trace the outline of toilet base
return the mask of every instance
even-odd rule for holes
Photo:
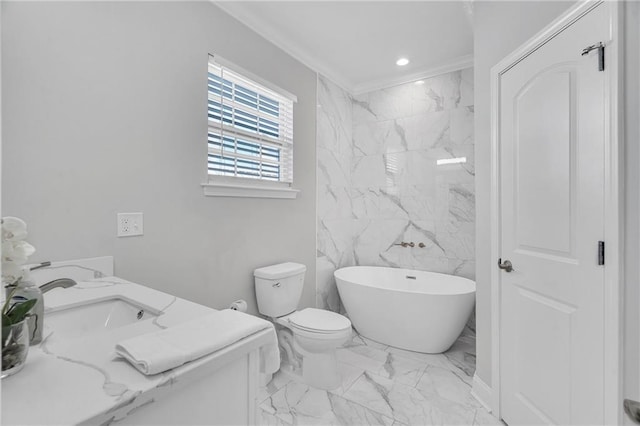
[[[294,381],[305,384],[318,389],[327,390],[333,390],[341,386],[342,380],[338,370],[335,345],[340,346],[351,336],[351,329],[331,338],[331,340],[317,340],[295,334],[288,326],[288,322],[281,319],[274,320],[281,352],[281,372]],[[318,348],[323,349],[329,343],[326,351],[316,352]]]
[[[315,388],[326,390],[332,390],[338,388],[341,384],[341,377],[338,372],[336,356],[334,351],[330,351],[332,352],[319,354],[315,353],[305,353],[303,356],[303,378],[304,382]]]
[[[281,365],[280,373],[292,380],[299,383],[305,384],[311,387],[324,390],[334,390],[341,386],[342,378],[337,369],[337,364],[334,353],[333,361],[326,359],[327,358],[318,360],[312,353],[309,359],[306,354],[303,358],[303,365],[302,369],[298,369],[291,365],[285,362]]]
[[[332,390],[338,388],[342,382],[340,374],[338,372],[335,350],[319,353],[313,353],[302,349],[292,337],[289,330],[280,329],[278,333],[279,341],[281,347],[284,353],[281,359],[281,366],[280,370],[282,374],[297,382],[305,384],[318,389],[327,390]]]

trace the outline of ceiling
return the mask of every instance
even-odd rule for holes
[[[472,65],[473,37],[471,14],[471,0],[437,1],[300,1],[214,1],[219,7],[308,66],[333,80],[344,88],[355,94],[416,80],[467,67]],[[399,57],[406,57],[411,61],[407,66],[399,67],[395,63]]]

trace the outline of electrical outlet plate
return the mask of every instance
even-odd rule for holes
[[[117,213],[117,236],[120,237],[136,236],[143,235],[143,212],[138,212],[136,213]]]

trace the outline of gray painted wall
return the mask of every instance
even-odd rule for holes
[[[58,260],[114,254],[118,276],[216,308],[223,308],[238,297],[248,300],[251,312],[256,310],[252,271],[257,267],[284,261],[296,261],[308,266],[302,306],[315,305],[315,170],[316,74],[208,2],[2,2],[2,71],[3,101],[2,214],[25,218],[30,230],[29,240],[38,250],[31,260]],[[206,177],[206,118],[207,56],[211,51],[298,96],[295,112],[295,186],[302,190],[297,200],[240,199],[205,197],[200,185]],[[116,212],[144,211],[144,237],[116,238]]]

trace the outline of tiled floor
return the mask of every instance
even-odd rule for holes
[[[475,338],[472,332],[466,331],[446,354],[432,355],[401,350],[376,343],[355,334],[351,342],[337,352],[339,367],[343,377],[342,386],[334,391],[319,390],[290,380],[278,373],[267,387],[262,390],[260,409],[261,424],[268,425],[400,425],[501,425],[470,394],[473,374],[475,370]]]

